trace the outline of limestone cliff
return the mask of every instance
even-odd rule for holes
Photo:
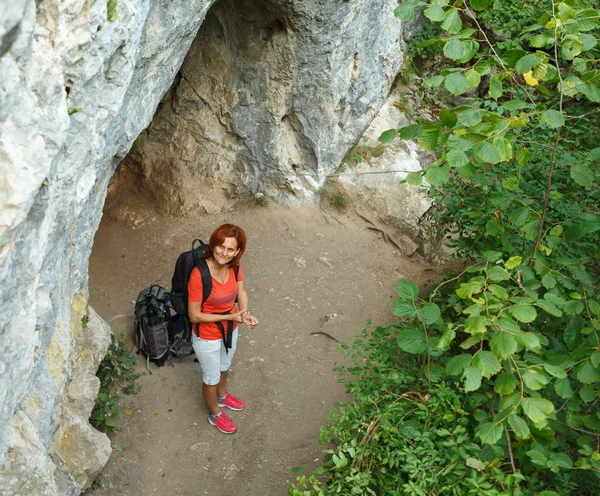
[[[112,174],[164,100],[155,121],[137,142],[129,163],[140,166],[149,191],[162,200],[152,181],[187,208],[201,206],[211,212],[236,192],[281,191],[310,195],[321,182],[325,171],[336,166],[383,102],[401,59],[400,24],[390,16],[396,0],[240,0],[31,0],[14,0],[0,4],[0,325],[0,494],[78,494],[91,480],[111,453],[107,437],[90,429],[87,420],[98,384],[92,375],[108,343],[109,328],[87,308],[87,263]],[[195,190],[215,192],[207,204],[196,195]],[[84,330],[80,318],[89,313],[93,318]]]

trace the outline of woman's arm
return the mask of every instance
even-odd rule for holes
[[[249,329],[253,329],[259,324],[258,319],[252,315],[248,308],[248,297],[247,293],[244,288],[243,281],[238,281],[238,308],[242,311],[240,311],[242,319],[241,322],[246,324]]]

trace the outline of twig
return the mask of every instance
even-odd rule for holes
[[[514,460],[510,436],[506,427],[504,429],[505,436],[506,438],[509,457],[513,472],[515,475],[517,471]],[[518,488],[518,483],[517,486]]]
[[[554,419],[549,419],[552,421],[576,431],[587,434],[593,436],[597,438],[600,438],[600,434],[590,431],[574,427],[568,424]]]
[[[330,334],[326,332],[322,331],[317,331],[315,332],[311,332],[310,335],[324,335],[339,343],[339,340]]]

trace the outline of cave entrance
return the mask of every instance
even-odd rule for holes
[[[172,85],[161,101],[151,123],[140,135],[125,158],[119,165],[109,187],[106,208],[110,215],[122,218],[139,197],[158,211],[181,214],[200,212],[215,214],[231,206],[237,199],[260,194],[271,196],[302,191],[307,186],[314,187],[310,179],[303,179],[316,171],[316,160],[309,141],[301,135],[302,125],[292,110],[295,59],[294,48],[295,37],[288,12],[278,2],[219,0],[210,9]]]

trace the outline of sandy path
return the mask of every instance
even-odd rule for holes
[[[154,282],[169,288],[175,260],[181,251],[187,250],[192,239],[201,236],[206,240],[214,228],[225,221],[243,226],[248,236],[248,249],[242,260],[251,309],[262,323],[254,332],[242,326],[239,345],[230,376],[229,389],[248,403],[245,411],[230,413],[239,430],[229,437],[208,425],[200,390],[201,379],[191,358],[174,361],[174,366],[152,367],[153,375],[140,377],[140,393],[122,398],[121,407],[133,409],[133,415],[119,417],[119,430],[111,436],[115,450],[102,474],[104,486],[93,493],[99,496],[120,494],[135,496],[154,494],[185,495],[285,495],[293,476],[290,469],[301,465],[309,471],[319,464],[323,448],[318,445],[319,429],[325,422],[330,408],[345,395],[332,367],[344,360],[335,340],[322,334],[314,336],[310,332],[323,331],[349,344],[370,318],[380,324],[391,318],[390,302],[394,297],[396,280],[403,276],[421,285],[429,274],[422,265],[401,257],[395,247],[384,242],[356,216],[334,214],[338,221],[315,206],[288,206],[271,204],[267,207],[240,208],[227,214],[184,219],[159,215],[148,210],[127,213],[123,206],[120,223],[106,215],[97,234],[90,262],[90,303],[118,334],[121,328],[132,333],[133,302],[140,290]]]

